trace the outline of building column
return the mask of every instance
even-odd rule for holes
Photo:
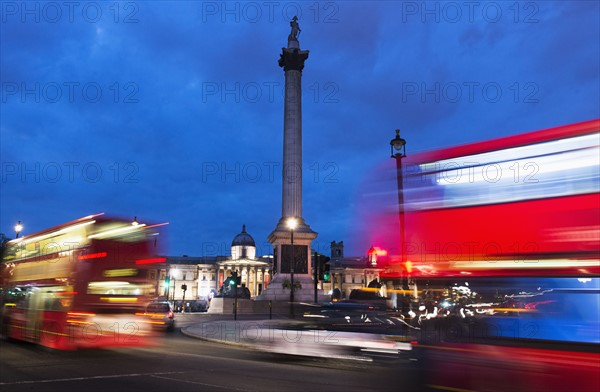
[[[258,295],[258,269],[257,267],[253,267],[254,279],[254,285],[253,283],[254,289],[254,296]]]
[[[266,269],[262,268],[260,270],[260,279],[262,286],[263,291],[265,287],[264,279],[265,275],[265,270]]]

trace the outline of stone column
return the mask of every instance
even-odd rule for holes
[[[261,296],[264,299],[286,300],[286,291],[280,288],[285,279],[290,280],[292,265],[294,270],[294,279],[302,285],[302,289],[295,291],[296,300],[309,300],[314,298],[311,267],[311,243],[318,236],[303,219],[302,195],[302,71],[309,54],[309,50],[301,50],[298,38],[300,31],[296,16],[290,23],[292,30],[288,38],[288,46],[282,49],[278,65],[283,69],[285,77],[285,85],[283,137],[282,201],[282,214],[273,232],[269,235],[268,240],[273,246],[276,257],[273,261],[277,273],[269,281],[269,290],[265,290]],[[290,230],[287,226],[287,220],[292,217],[297,220],[297,226],[294,232],[294,249],[292,252]]]
[[[254,296],[258,295],[258,269],[257,267],[253,267],[254,284],[253,287],[254,287],[253,294]]]

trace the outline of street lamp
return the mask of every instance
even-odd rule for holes
[[[391,157],[396,160],[398,193],[399,218],[400,222],[401,258],[403,265],[406,260],[405,243],[404,205],[403,187],[402,166],[402,158],[406,157],[406,153],[405,149],[406,141],[400,137],[400,129],[395,129],[396,134],[395,138],[390,141]]]
[[[400,137],[400,129],[395,129],[396,134],[395,138],[390,141],[391,157],[396,160],[397,175],[398,197],[400,232],[400,247],[401,257],[400,280],[400,288],[404,291],[402,267],[404,267],[406,260],[405,237],[404,206],[403,186],[402,165],[402,158],[406,157],[406,150],[405,152],[406,141]]]
[[[139,224],[139,222],[137,220],[137,216],[135,216],[134,219],[131,224],[133,225],[131,226],[138,226]]]
[[[290,313],[293,318],[294,312],[293,306],[294,300],[294,275],[295,259],[294,236],[294,231],[297,226],[297,219],[293,217],[287,218],[287,226],[290,230],[291,234],[291,240],[292,256],[290,266],[290,285],[291,283],[290,292]]]
[[[16,238],[18,238],[20,234],[23,229],[23,224],[22,226],[20,219],[17,224],[14,227],[14,229],[16,233]]]

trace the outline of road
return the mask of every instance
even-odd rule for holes
[[[384,391],[417,390],[408,381],[413,373],[411,361],[402,360],[367,363],[350,361],[303,359],[263,353],[241,348],[207,342],[182,335],[178,327],[173,333],[168,333],[151,347],[95,350],[85,350],[74,352],[64,352],[49,350],[30,344],[20,342],[4,341],[0,342],[0,390],[23,391],[55,391],[78,390],[87,392],[100,391],[204,391],[364,391],[371,390]],[[208,315],[178,315],[178,326],[182,327],[205,320]]]

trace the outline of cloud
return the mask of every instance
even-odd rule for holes
[[[245,3],[231,3],[229,13],[209,8],[206,2],[142,2],[129,9],[121,8],[118,17],[105,5],[101,18],[94,23],[76,13],[73,22],[64,16],[58,23],[22,21],[20,15],[10,16],[1,25],[0,77],[2,86],[0,130],[3,171],[0,228],[9,234],[16,220],[26,221],[29,229],[41,229],[98,211],[169,221],[169,253],[198,255],[205,251],[204,244],[229,242],[245,222],[258,244],[263,243],[281,215],[281,172],[284,74],[277,62],[290,30],[282,5],[271,14],[263,7],[258,18]],[[477,12],[471,22],[465,12],[459,21],[449,21],[447,15],[429,16],[408,13],[407,2],[341,2],[337,3],[300,3],[301,47],[311,51],[303,72],[304,212],[325,252],[330,240],[345,240],[348,254],[361,254],[371,235],[351,237],[353,228],[365,225],[359,204],[365,182],[379,164],[389,164],[388,149],[395,128],[400,128],[411,153],[600,117],[599,64],[597,4],[592,2],[561,3],[551,2],[535,3],[538,8],[521,8],[518,18],[505,6],[502,19],[494,24]],[[62,168],[61,180],[52,182],[53,163]],[[96,183],[89,179],[98,164],[103,175]],[[23,176],[22,167],[39,172]]]

